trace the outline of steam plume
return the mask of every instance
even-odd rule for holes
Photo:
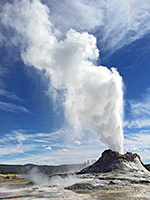
[[[99,57],[99,52],[96,46],[96,38],[86,32],[80,33],[72,29],[69,30],[64,40],[58,40],[58,32],[49,19],[49,9],[38,0],[28,1],[30,0],[16,0],[13,4],[7,3],[4,7],[2,14],[2,22],[5,26],[9,26],[15,30],[17,37],[13,38],[13,41],[16,45],[21,44],[21,56],[25,64],[33,66],[40,70],[44,70],[47,76],[49,76],[51,81],[50,86],[52,88],[54,97],[56,99],[58,90],[64,90],[64,100],[62,103],[64,110],[65,116],[70,125],[79,133],[84,129],[88,129],[92,131],[96,132],[101,141],[110,147],[111,149],[119,151],[121,154],[123,151],[123,136],[122,125],[123,103],[122,80],[116,69],[113,68],[110,70],[106,67],[94,65],[94,61]]]

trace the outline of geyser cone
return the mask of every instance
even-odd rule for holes
[[[102,154],[102,156],[92,165],[80,171],[79,174],[92,173],[103,173],[110,172],[114,170],[129,171],[140,171],[147,172],[146,168],[143,165],[138,154],[128,152],[123,155],[109,149],[110,150],[105,150]]]

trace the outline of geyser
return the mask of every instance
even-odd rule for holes
[[[1,17],[3,25],[9,28],[10,27],[14,29],[14,34],[12,40],[13,44],[17,45],[21,45],[21,56],[25,64],[33,66],[38,69],[45,71],[45,75],[50,77],[49,87],[54,98],[57,99],[57,93],[59,90],[63,90],[64,99],[62,103],[66,119],[69,123],[78,133],[82,132],[85,128],[90,130],[96,132],[100,140],[113,150],[123,153],[123,133],[122,126],[123,104],[123,100],[122,79],[121,77],[115,68],[109,69],[103,66],[97,66],[94,64],[99,55],[99,51],[96,45],[96,38],[86,32],[80,32],[70,29],[64,39],[58,39],[58,32],[50,20],[49,8],[38,0],[16,0],[12,3],[6,3],[3,9]]]

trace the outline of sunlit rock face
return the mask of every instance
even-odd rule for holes
[[[103,152],[101,157],[92,165],[86,168],[82,169],[79,173],[79,174],[92,173],[103,173],[110,172],[114,170],[131,171],[140,171],[147,172],[146,168],[143,165],[138,154],[128,152],[123,155],[118,153],[118,152],[108,149]]]

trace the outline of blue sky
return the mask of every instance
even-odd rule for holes
[[[100,65],[105,66],[109,69],[116,67],[123,80],[124,85],[123,89],[124,93],[124,117],[123,121],[124,141],[124,151],[130,151],[135,152],[141,155],[143,162],[150,163],[149,154],[150,150],[149,146],[150,142],[150,69],[149,65],[150,61],[150,9],[148,0],[141,2],[137,0],[126,1],[114,0],[110,2],[102,0],[88,1],[81,0],[73,1],[57,1],[37,0],[31,1],[17,0],[12,3],[12,1],[1,1],[0,6],[1,13],[0,30],[0,98],[0,163],[17,164],[35,163],[36,164],[48,164],[81,163],[89,159],[97,159],[103,150],[109,147],[107,144],[103,144],[95,132],[85,129],[86,123],[80,134],[68,124],[76,120],[75,115],[70,114],[65,118],[66,113],[65,102],[67,88],[65,84],[72,84],[68,78],[75,76],[73,68],[66,68],[64,74],[58,66],[61,63],[65,63],[65,57],[61,56],[61,50],[56,57],[60,62],[55,62],[55,69],[58,68],[55,75],[52,71],[47,70],[47,63],[51,63],[51,56],[55,50],[57,43],[64,44],[63,48],[70,44],[68,39],[65,44],[65,39],[68,30],[72,29],[76,32],[70,32],[69,38],[75,36],[80,39],[80,35],[84,44],[90,40],[94,43],[96,37],[96,42],[97,48],[94,46],[92,54],[87,47],[86,53],[91,55],[91,59],[95,59],[93,62],[96,66]],[[65,52],[65,56],[70,58],[75,47],[71,45]],[[64,85],[60,83],[63,74],[67,80]],[[97,53],[97,49],[100,51],[97,61],[94,57]],[[50,38],[49,43],[47,48],[47,37]],[[87,76],[87,82],[90,82],[90,76]],[[60,73],[60,80],[55,76]],[[89,34],[95,36],[90,38]],[[41,34],[43,37],[39,40]],[[58,89],[56,91],[53,86]]]

